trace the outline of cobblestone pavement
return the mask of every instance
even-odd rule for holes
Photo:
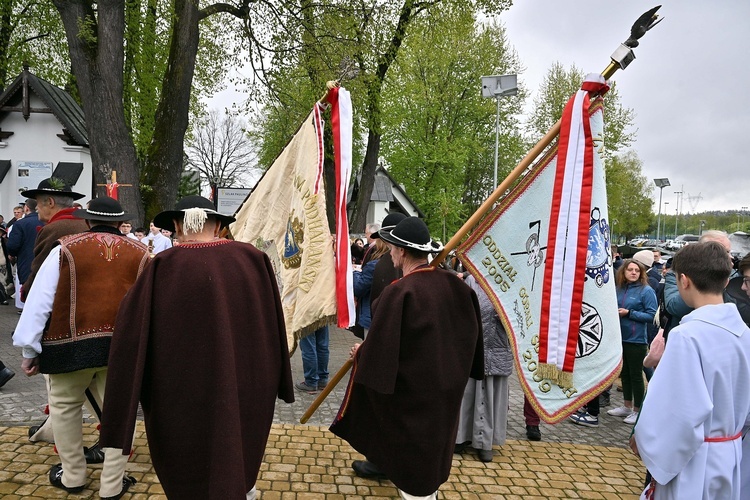
[[[512,376],[507,440],[505,446],[495,447],[495,460],[485,465],[473,454],[455,455],[451,477],[440,489],[440,497],[448,499],[562,498],[636,498],[643,480],[643,465],[624,448],[632,428],[617,418],[609,417],[603,409],[599,428],[584,428],[565,422],[553,426],[541,423],[542,441],[533,443],[526,440],[523,413],[523,395],[517,379]],[[363,457],[326,430],[337,411],[345,389],[345,378],[304,426],[298,421],[316,396],[297,392],[294,405],[278,402],[273,426],[257,485],[263,499],[299,499],[304,500],[358,498],[397,498],[396,490],[390,482],[366,480],[354,476],[350,466],[351,460]],[[18,374],[0,390],[0,498],[62,498],[66,494],[49,486],[46,474],[51,466],[59,462],[50,444],[30,443],[27,438],[27,426],[42,420],[47,397],[42,376],[27,378],[20,371],[20,351],[12,346],[10,337],[19,316],[12,306],[0,306],[0,359]],[[131,489],[133,499],[165,499],[151,464],[143,426],[139,423],[134,455],[127,469],[139,482]],[[347,331],[331,328],[331,376],[345,361],[349,348],[357,339]],[[90,484],[84,492],[72,498],[96,498],[100,466],[90,466]],[[303,378],[299,351],[292,356],[292,370],[297,381]],[[90,442],[96,441],[94,424],[86,424],[86,439]],[[621,393],[612,392],[612,405],[622,404]]]

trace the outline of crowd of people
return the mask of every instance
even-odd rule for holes
[[[292,403],[295,389],[313,395],[328,387],[329,328],[321,324],[300,340],[304,380],[293,382],[280,297],[270,259],[251,245],[222,238],[219,233],[235,219],[217,212],[208,199],[190,196],[155,217],[148,231],[131,228],[131,218],[115,199],[95,198],[84,208],[73,205],[82,196],[53,178],[22,194],[28,197],[3,247],[15,261],[15,295],[21,300],[22,313],[12,339],[22,353],[22,370],[28,377],[42,372],[47,379],[51,429],[61,462],[48,473],[51,485],[74,494],[85,488],[89,455],[82,442],[82,406],[92,390],[101,403],[101,498],[118,499],[136,482],[124,470],[132,446],[137,408],[142,407],[153,465],[167,496],[175,498],[257,498],[256,484],[277,398]],[[366,240],[352,242],[354,296],[357,300],[356,334],[363,340],[350,349],[353,366],[345,397],[330,430],[366,457],[351,464],[359,477],[392,480],[403,499],[434,499],[450,473],[453,454],[473,448],[481,462],[493,461],[493,448],[505,444],[513,355],[508,336],[490,298],[454,258],[438,266],[430,265],[431,256],[442,250],[422,220],[394,213],[366,230]],[[621,377],[624,405],[606,412],[634,426],[630,447],[642,458],[647,470],[644,495],[654,498],[741,498],[740,490],[750,494],[750,460],[740,460],[750,449],[741,438],[750,425],[750,255],[733,268],[727,234],[708,230],[697,244],[687,246],[665,263],[657,251],[643,250],[629,259],[613,258],[623,354]],[[597,427],[600,407],[610,405],[606,393],[587,402],[570,420],[577,425]],[[523,406],[528,439],[541,440],[538,417],[527,400]],[[0,362],[0,388],[15,374]]]

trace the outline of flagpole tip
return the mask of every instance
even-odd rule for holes
[[[661,8],[660,4],[641,15],[635,22],[631,28],[630,36],[623,44],[628,47],[633,48],[637,47],[639,44],[638,40],[648,31],[664,19],[655,14]]]

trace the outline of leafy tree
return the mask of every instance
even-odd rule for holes
[[[51,0],[1,0],[0,5],[0,92],[21,72],[23,64],[27,64],[35,75],[61,86],[69,83],[69,62],[62,24]]]
[[[404,45],[400,56],[386,79],[382,100],[383,156],[394,179],[403,184],[409,194],[425,213],[431,231],[450,237],[484,200],[492,190],[495,137],[496,101],[481,98],[480,76],[490,74],[518,73],[521,69],[520,61],[508,42],[504,28],[496,22],[477,24],[471,12],[459,6],[445,4],[434,8],[433,16],[420,18],[412,27],[412,35]],[[522,88],[519,96],[500,100],[500,145],[499,174],[508,171],[525,152],[516,116],[520,114],[524,93]]]
[[[211,110],[206,118],[200,122],[187,141],[186,151],[188,166],[197,171],[207,180],[213,194],[216,187],[231,187],[243,184],[249,181],[248,174],[255,169],[255,160],[252,143],[246,133],[245,124],[237,117],[227,113],[223,114],[217,110]]]
[[[510,7],[510,0],[495,2],[487,0],[458,1],[454,0],[406,0],[387,2],[379,0],[326,0],[315,3],[309,0],[300,0],[298,13],[286,17],[290,21],[275,33],[267,44],[253,43],[253,47],[272,47],[271,65],[261,67],[258,73],[269,88],[271,97],[280,101],[305,94],[297,89],[311,87],[288,85],[290,75],[306,80],[312,85],[314,98],[318,98],[323,81],[348,74],[350,79],[347,85],[352,91],[366,139],[358,189],[350,225],[353,230],[363,230],[379,158],[383,133],[382,110],[384,84],[389,70],[397,59],[415,21],[421,17],[435,18],[431,12],[433,7],[445,3],[455,4],[473,13],[481,8],[490,13],[499,12]],[[263,163],[274,154],[261,153]],[[264,53],[258,53],[255,58],[261,65]],[[266,106],[266,112],[275,112],[272,107]],[[279,131],[278,127],[268,127],[272,130]],[[283,143],[274,138],[274,144]]]
[[[622,155],[614,156],[605,162],[605,168],[609,215],[610,221],[617,221],[614,225],[614,231],[618,234],[623,235],[628,239],[641,234],[646,234],[654,218],[652,211],[652,185],[642,172],[642,162],[635,152],[631,150]]]
[[[221,48],[242,25],[231,21],[236,18],[247,23],[251,16],[250,6],[269,9],[268,4],[242,0],[201,5],[193,0],[173,0],[165,17],[159,13],[165,2],[128,0],[127,9],[125,0],[53,0],[62,18],[68,42],[73,72],[76,78],[87,119],[94,171],[98,182],[103,183],[103,171],[115,163],[123,181],[135,185],[124,204],[134,207],[139,219],[143,220],[142,195],[148,206],[146,214],[149,218],[159,211],[172,206],[176,198],[183,165],[183,144],[191,106],[195,107],[195,98],[191,91],[195,78],[215,79],[221,72]],[[213,32],[206,45],[212,48],[213,63],[196,69],[200,45],[201,23]],[[125,89],[141,98],[138,107],[128,100],[128,116],[123,101]],[[154,82],[146,78],[144,72],[151,71],[159,75],[159,92],[152,92]],[[145,118],[148,103],[153,104],[153,124]],[[130,63],[126,79],[125,50],[127,46]],[[168,45],[162,48],[157,40],[168,40]],[[131,129],[135,132],[139,149],[130,134]],[[143,24],[142,31],[134,31],[138,24]],[[127,24],[130,38],[125,38]],[[140,38],[132,36],[140,32]]]
[[[586,75],[574,65],[568,71],[559,63],[554,63],[548,72],[535,98],[531,119],[528,123],[528,130],[535,138],[541,138],[561,118],[564,107],[570,98],[580,87]],[[635,114],[632,109],[623,107],[615,83],[611,82],[611,87],[604,97],[605,138],[603,155],[605,159],[630,146],[635,138],[635,132],[628,131],[633,124]]]
[[[200,177],[200,173],[189,168],[185,168],[181,177],[178,193],[178,197],[181,198],[192,195],[201,195]]]

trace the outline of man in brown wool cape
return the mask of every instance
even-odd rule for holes
[[[390,245],[393,265],[403,271],[403,278],[387,286],[374,304],[371,328],[366,340],[352,349],[354,366],[344,402],[331,428],[332,432],[346,440],[368,460],[353,462],[354,472],[361,477],[392,480],[403,499],[435,499],[439,486],[447,480],[450,472],[463,392],[469,377],[483,379],[483,346],[479,305],[475,292],[460,279],[448,272],[428,266],[427,259],[429,252],[439,252],[442,247],[431,239],[426,225],[418,218],[408,217],[392,228],[380,229],[379,236]]]
[[[235,219],[216,212],[208,199],[192,195],[178,202],[175,210],[159,213],[153,223],[176,233],[180,245],[157,254],[122,302],[115,326],[117,336],[111,347],[107,395],[102,419],[101,446],[120,448],[129,453],[139,400],[142,406],[152,462],[167,497],[178,499],[253,499],[256,495],[255,484],[273,418],[276,397],[293,403],[293,385],[281,301],[270,259],[251,245],[218,238],[220,229]]]

